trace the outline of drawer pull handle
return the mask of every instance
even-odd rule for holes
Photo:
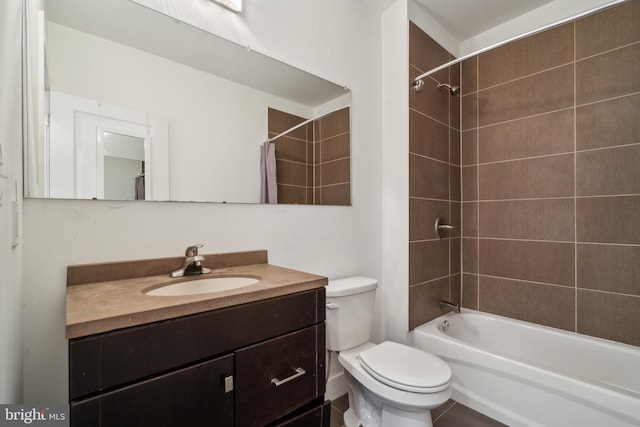
[[[284,379],[280,380],[277,378],[273,378],[270,382],[276,386],[276,387],[286,383],[305,374],[307,372],[301,367],[299,367],[295,369],[296,373]]]

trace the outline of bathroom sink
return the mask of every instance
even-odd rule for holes
[[[156,288],[145,292],[146,295],[153,296],[184,296],[211,293],[236,289],[250,286],[259,282],[259,279],[252,277],[234,277],[216,277],[184,281]]]

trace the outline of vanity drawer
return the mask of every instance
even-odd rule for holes
[[[325,334],[324,323],[316,325],[236,351],[236,423],[237,427],[254,426],[262,426],[283,416],[303,405],[323,395],[325,391]]]

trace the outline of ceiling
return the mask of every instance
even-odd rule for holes
[[[552,2],[556,0],[412,0],[420,6],[452,36],[460,42],[466,40],[505,22]],[[360,0],[380,11],[385,10],[397,0]]]
[[[415,2],[423,8],[454,37],[460,41],[468,39],[507,21],[552,2],[554,0],[415,0]]]

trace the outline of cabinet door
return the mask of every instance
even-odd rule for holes
[[[216,426],[225,427],[234,425],[234,393],[232,385],[234,369],[234,355],[228,355],[138,383],[118,390],[71,404],[71,425],[75,427],[100,427],[181,426]]]
[[[324,371],[325,345],[324,323],[304,329],[236,351],[236,423],[237,427],[262,426],[279,418],[323,395],[325,390]]]

